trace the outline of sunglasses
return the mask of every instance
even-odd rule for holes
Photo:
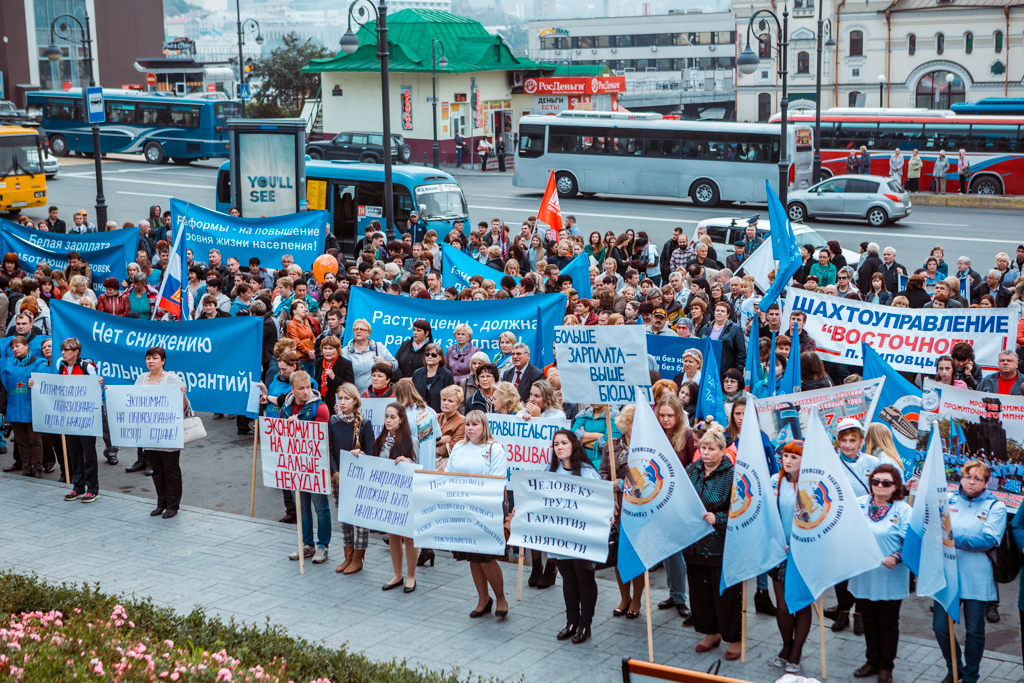
[[[895,482],[891,480],[887,480],[871,479],[869,483],[873,486],[883,488],[890,488],[895,486]]]
[[[426,357],[440,357],[440,354],[434,352],[430,352],[425,354]]]

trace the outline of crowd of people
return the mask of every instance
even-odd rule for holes
[[[772,337],[776,341],[776,376],[782,378],[793,343],[800,352],[803,391],[859,379],[857,367],[821,361],[797,311],[783,328],[784,299],[761,310],[755,278],[741,273],[745,261],[767,239],[755,216],[723,265],[708,233],[698,229],[691,239],[679,227],[659,249],[643,230],[584,234],[572,215],[558,231],[529,218],[514,232],[499,217],[468,230],[459,221],[443,236],[413,218],[390,243],[375,221],[349,254],[329,235],[324,247],[339,267],[318,279],[284,254],[278,269],[251,257],[246,266],[212,248],[201,262],[189,249],[182,316],[198,320],[234,316],[263,318],[262,399],[266,416],[327,422],[334,497],[338,499],[340,451],[417,463],[429,469],[504,475],[505,454],[488,427],[487,414],[566,420],[552,438],[550,471],[616,482],[619,515],[636,408],[564,402],[557,361],[540,368],[528,343],[510,331],[501,334],[495,349],[476,343],[471,326],[460,324],[446,349],[427,320],[415,320],[402,346],[389,350],[366,319],[348,319],[348,295],[353,288],[429,300],[489,301],[561,291],[567,298],[565,325],[643,325],[649,334],[707,338],[721,341],[720,380],[731,411],[726,425],[695,414],[705,360],[698,350],[684,353],[681,372],[669,378],[651,370],[655,416],[705,506],[713,534],[663,561],[669,592],[657,607],[676,612],[703,637],[695,650],[705,653],[727,642],[726,660],[739,658],[740,589],[718,590],[739,433],[748,402],[743,376],[749,338],[758,338],[760,364],[768,364]],[[27,379],[33,368],[53,365],[48,304],[55,297],[117,316],[161,320],[155,297],[170,260],[171,216],[155,205],[146,219],[122,227],[139,231],[137,258],[127,266],[128,278],[96,281],[83,255],[71,251],[63,271],[41,262],[28,274],[15,254],[5,254],[0,272],[0,318],[8,323],[8,339],[0,345],[0,410],[14,429],[14,461],[3,470],[38,477],[64,466],[52,436],[33,432]],[[908,474],[890,442],[849,418],[838,427],[837,449],[884,556],[883,565],[836,587],[837,604],[826,611],[836,632],[852,627],[865,637],[865,663],[853,675],[890,682],[897,652],[900,602],[910,596],[910,576],[899,555],[909,518],[905,498]],[[861,242],[859,262],[848,262],[838,241],[820,250],[805,244],[793,288],[886,306],[914,308],[1024,307],[1024,243],[1012,255],[1000,252],[982,277],[964,255],[951,268],[938,245],[917,269],[903,266],[892,248]],[[1008,510],[986,487],[992,472],[986,463],[974,459],[953,463],[962,482],[950,505],[967,629],[966,653],[956,653],[964,683],[977,683],[986,623],[999,620],[997,588],[985,552],[1003,540]],[[529,586],[546,590],[561,575],[567,622],[556,638],[579,644],[590,638],[598,590],[593,563],[531,551]],[[757,579],[755,609],[777,619],[782,645],[772,664],[797,674],[811,619],[809,607],[790,615],[785,603],[785,563]],[[938,382],[1020,396],[1018,353],[1003,354],[998,371],[984,378],[969,344],[960,343],[939,360]],[[302,525],[303,549],[290,557],[326,564],[333,528],[328,495],[301,493],[301,520],[291,491],[283,491],[284,523]],[[509,610],[498,557],[465,552],[453,556],[468,563],[478,599],[470,618],[505,617]],[[160,497],[153,515],[174,516],[183,495],[178,453],[141,449],[129,471],[152,475]],[[782,448],[779,462],[770,446],[764,448],[787,534],[793,517],[803,444],[796,440]],[[70,490],[64,500],[91,502],[99,496],[96,438],[69,438]],[[382,589],[415,592],[417,572],[434,565],[436,552],[415,547],[412,538],[388,537],[393,576]],[[459,250],[494,272],[472,276],[468,288],[442,286],[441,243]],[[370,530],[344,524],[342,575],[358,573],[365,565]],[[640,616],[644,579],[623,582],[615,570],[620,600],[612,615],[634,620]],[[150,348],[140,383],[174,384],[177,368],[164,368],[166,353]],[[76,340],[62,341],[60,372],[97,374]],[[592,297],[584,298],[564,267],[581,254],[589,261]],[[379,435],[362,416],[361,403],[368,398],[390,398]],[[951,672],[952,656],[945,612],[935,603],[935,634]],[[31,227],[72,232],[52,206],[47,219]],[[119,462],[107,435],[103,452],[111,466]],[[238,415],[238,434],[252,435],[252,422]],[[1024,517],[1018,512],[1012,525],[1024,541]],[[1016,346],[1024,348],[1024,321],[1016,331]],[[89,226],[86,215],[75,214],[75,225]]]

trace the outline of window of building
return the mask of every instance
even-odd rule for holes
[[[854,57],[860,57],[864,55],[863,36],[863,32],[859,30],[850,31],[849,40],[849,56]]]
[[[965,101],[965,93],[964,84],[961,78],[955,74],[951,82],[947,82],[948,71],[934,71],[925,74],[917,84],[915,94],[915,106],[928,109],[949,109],[951,104]]]
[[[1004,35],[1002,31],[996,31],[994,36],[995,40],[995,52],[1000,53],[1003,48],[1003,41]]]
[[[645,47],[656,44],[656,34],[636,34],[632,36],[632,45],[635,47]]]
[[[771,36],[763,36],[763,40],[759,40],[758,47],[758,55],[760,59],[771,59]]]
[[[581,48],[592,48],[595,46],[594,43],[595,37],[591,36],[581,36],[573,38],[574,43],[575,43],[574,47]]]
[[[966,54],[971,54],[973,51],[973,43],[974,37],[972,32],[966,32],[965,35],[965,50]]]
[[[633,44],[633,35],[620,35],[616,37],[616,47],[631,47]]]
[[[767,122],[771,115],[771,95],[767,93],[762,93],[758,95],[758,105],[757,122]]]
[[[862,92],[852,91],[848,93],[848,107],[857,107],[859,102],[863,96]]]
[[[797,58],[797,74],[809,74],[809,52],[799,52]]]
[[[908,54],[912,56],[916,53],[916,34],[908,34]]]
[[[945,45],[945,38],[943,33],[936,33],[936,54],[941,55],[944,53]]]

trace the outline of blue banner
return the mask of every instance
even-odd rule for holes
[[[550,294],[489,301],[452,301],[417,299],[375,292],[362,287],[354,287],[350,291],[344,344],[351,340],[351,327],[357,319],[366,319],[372,327],[371,339],[384,344],[393,355],[405,340],[411,338],[413,321],[424,319],[431,324],[434,341],[446,349],[454,343],[454,328],[461,323],[469,324],[473,331],[472,343],[492,358],[498,351],[498,338],[503,331],[512,331],[518,339],[532,348],[531,363],[541,368],[555,361],[553,346],[543,340],[554,340],[554,327],[563,323],[567,301],[564,294]]]
[[[714,379],[718,381],[719,369],[717,358],[721,353],[721,341],[694,337],[683,337],[649,334],[646,336],[648,355],[654,358],[656,367],[662,378],[671,380],[683,371],[682,358],[685,350],[694,349],[700,352],[703,360],[701,372],[700,393],[697,404],[696,414],[700,420],[710,414],[714,415],[717,411],[717,406],[712,406],[709,413],[705,404],[706,392],[710,375],[715,375]],[[709,351],[714,350],[714,356],[710,357]]]
[[[107,384],[134,384],[136,377],[146,371],[145,353],[150,347],[161,346],[167,354],[165,370],[178,374],[188,388],[189,399],[194,410],[215,412],[233,415],[246,414],[250,382],[260,383],[262,351],[262,319],[247,316],[183,322],[149,321],[113,316],[74,304],[55,300],[49,304],[55,349],[65,339],[76,336],[82,344],[82,357],[92,359]]]
[[[246,218],[227,215],[172,197],[170,204],[175,238],[184,229],[185,249],[192,249],[196,261],[205,262],[209,251],[215,248],[220,250],[223,262],[233,255],[245,267],[253,256],[258,257],[263,268],[280,268],[282,255],[290,254],[296,264],[308,271],[317,257],[323,255],[328,222],[326,211],[310,211],[267,218]]]
[[[452,286],[459,290],[470,287],[470,278],[477,274],[498,284],[505,274],[483,264],[462,252],[446,244],[442,244],[442,286],[446,288]],[[573,282],[573,287],[581,298],[593,299],[590,275],[589,256],[584,253],[574,258],[560,273],[570,276]],[[521,278],[514,278],[518,285]]]
[[[134,261],[140,233],[135,229],[122,229],[100,233],[74,234],[51,233],[26,228],[0,217],[0,254],[15,253],[18,257],[21,268],[29,274],[34,272],[39,262],[45,262],[54,270],[66,270],[68,252],[78,251],[83,261],[89,264],[93,274],[93,289],[98,293],[103,293],[103,280],[110,276],[122,281],[127,277],[127,264]]]

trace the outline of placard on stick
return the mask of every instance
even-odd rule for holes
[[[109,427],[112,445],[118,447],[155,448],[176,450],[184,447],[184,403],[181,387],[169,385],[111,385],[106,388]]]
[[[33,386],[31,392],[33,430],[38,433],[69,434],[98,437],[102,437],[102,391],[98,377],[89,375],[57,375],[46,373],[32,373]]]
[[[650,376],[647,356],[646,333],[642,326],[631,325],[605,327],[589,326],[555,326],[555,350],[562,387],[563,401],[618,405],[634,402],[635,387],[639,386],[646,391],[646,397],[650,403]]]
[[[330,494],[330,467],[327,443],[327,423],[321,422],[262,417],[259,424],[262,465],[264,483],[267,487],[318,494]]]

